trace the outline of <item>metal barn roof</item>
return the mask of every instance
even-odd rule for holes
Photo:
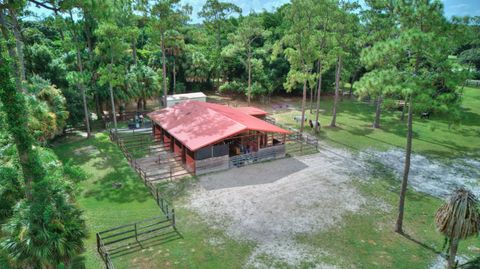
[[[291,132],[250,115],[242,110],[222,105],[197,101],[186,101],[176,105],[155,111],[148,114],[150,118],[183,144],[188,148],[193,151],[220,141],[226,138],[245,131],[250,130],[288,134]]]

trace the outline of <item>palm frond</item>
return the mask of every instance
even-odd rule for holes
[[[480,229],[480,211],[478,205],[478,201],[472,192],[462,188],[455,191],[448,202],[444,203],[436,212],[435,219],[437,230],[446,236],[451,239],[464,239],[478,234]]]

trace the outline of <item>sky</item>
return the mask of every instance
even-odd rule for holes
[[[452,16],[480,16],[480,0],[442,0],[444,7],[446,17],[449,18]],[[287,3],[291,0],[221,0],[226,2],[230,2],[240,7],[245,15],[253,11],[256,12],[260,12],[264,10],[271,11],[283,4]],[[198,17],[198,13],[206,0],[182,0],[182,4],[190,4],[193,9],[191,20],[192,23],[200,23],[201,19]],[[31,10],[40,15],[47,15],[43,9],[32,7]]]
[[[452,16],[480,16],[480,0],[443,0],[445,13],[446,17],[450,18]],[[263,11],[264,9],[268,11],[272,11],[276,8],[284,4],[289,2],[289,0],[222,0],[224,1],[233,3],[238,6],[242,9],[244,16],[252,11],[259,12]],[[193,7],[192,18],[192,23],[197,23],[201,21],[197,14],[205,2],[205,0],[182,0],[183,3],[188,3]]]

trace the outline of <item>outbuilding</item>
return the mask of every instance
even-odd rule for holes
[[[200,92],[193,92],[195,93],[176,94],[167,96],[167,107],[169,107],[185,101],[197,101],[206,102],[207,97],[204,93]]]
[[[260,119],[268,114],[259,108],[236,108],[212,103],[196,101],[185,101],[172,106],[149,113],[148,117],[152,120],[153,133],[156,141],[160,141],[168,150],[176,155],[181,156],[181,160],[187,170],[197,175],[222,170],[252,162],[256,162],[271,159],[281,158],[285,156],[285,148],[286,136],[291,132]]]

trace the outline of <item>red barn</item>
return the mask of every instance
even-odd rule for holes
[[[163,142],[166,148],[180,157],[187,170],[197,175],[227,169],[233,166],[242,165],[249,162],[255,162],[270,159],[285,157],[285,147],[286,135],[291,132],[262,120],[267,114],[264,110],[252,107],[242,108],[235,108],[217,104],[195,101],[186,101],[173,106],[155,111],[148,114],[153,123],[153,132],[155,140]]]

